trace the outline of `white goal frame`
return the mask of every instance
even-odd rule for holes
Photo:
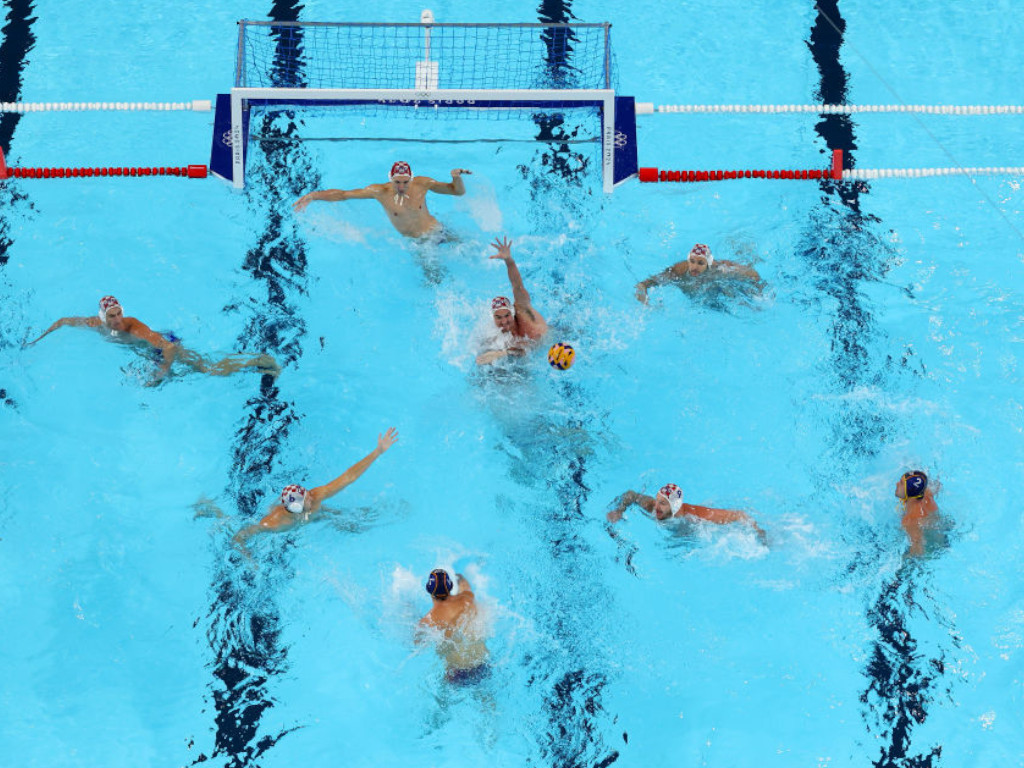
[[[245,157],[243,142],[243,110],[246,101],[271,99],[300,104],[305,101],[337,101],[340,105],[347,101],[371,101],[396,102],[411,109],[430,109],[433,105],[429,102],[446,102],[440,109],[448,108],[447,103],[459,102],[458,106],[469,106],[465,102],[535,101],[541,109],[544,101],[556,102],[600,102],[602,111],[601,150],[602,188],[605,193],[613,192],[615,141],[615,91],[610,89],[516,89],[473,90],[468,89],[336,89],[234,87],[231,91],[231,131],[233,186],[240,189],[244,187]]]

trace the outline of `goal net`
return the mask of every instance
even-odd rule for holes
[[[597,141],[601,151],[602,185],[609,193],[615,184],[616,104],[609,24],[438,24],[425,11],[422,23],[239,22],[235,86],[230,93],[230,136],[223,132],[230,147],[231,179],[236,187],[244,186],[245,148],[250,137],[248,120],[253,110],[293,109],[305,116],[329,115],[319,130],[360,138],[367,137],[368,125],[399,133],[405,120],[441,122],[450,119],[493,121],[530,120],[539,113],[552,116],[569,115],[594,129],[580,133],[579,140]],[[481,132],[489,140],[501,133],[489,128]],[[408,132],[416,136],[430,135],[422,129]],[[367,123],[368,115],[381,121]]]

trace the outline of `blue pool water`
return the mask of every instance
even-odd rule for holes
[[[7,181],[0,190],[0,425],[0,606],[6,679],[0,695],[0,763],[21,766],[208,765],[612,765],[943,766],[1020,764],[1024,617],[1017,564],[1024,540],[1015,489],[1024,463],[1020,355],[1024,310],[1019,178],[886,180],[858,186],[789,182],[625,186],[603,197],[592,146],[566,160],[580,175],[554,174],[551,150],[529,144],[305,143],[254,149],[244,195],[214,180]],[[846,27],[838,50],[813,5],[563,3],[536,5],[450,2],[432,8],[438,21],[535,21],[569,13],[583,21],[612,21],[620,91],[654,103],[811,103],[826,94],[857,103],[1016,103],[1022,21],[1009,2],[822,5]],[[415,21],[421,7],[387,2],[369,11],[311,4],[189,3],[92,11],[9,1],[0,45],[2,101],[207,99],[230,86],[237,18]],[[653,115],[639,125],[640,164],[677,169],[823,167],[837,145],[861,168],[1020,164],[1019,117]],[[0,137],[10,162],[25,165],[182,165],[208,157],[209,116],[144,113],[5,116]],[[62,329],[32,348],[21,345],[63,315],[88,315],[107,292],[144,321],[206,355],[271,352],[285,365],[281,378],[181,376],[151,389],[152,361],[80,330]],[[296,217],[289,204],[307,190],[377,182],[396,159],[443,181],[452,167],[473,168],[465,198],[431,198],[431,209],[462,241],[424,250],[396,236],[374,202],[315,204]],[[414,624],[430,606],[421,584],[432,567],[459,565],[473,584],[488,624],[493,676],[474,688],[452,689],[434,652],[413,645]],[[507,233],[536,306],[579,354],[570,372],[553,372],[540,354],[481,373],[473,364],[492,295],[507,292],[503,268],[486,258],[490,240]],[[242,563],[229,545],[234,532],[260,518],[285,483],[324,484],[373,449],[378,434],[394,424],[401,440],[329,506],[338,513],[323,522],[254,542],[257,568]],[[633,286],[701,241],[720,257],[755,263],[765,291],[724,298],[656,288],[647,309],[633,299]],[[604,515],[622,490],[654,491],[666,481],[682,485],[688,502],[748,510],[769,533],[767,549],[744,529],[694,524],[660,528],[635,510],[610,534]],[[914,466],[942,481],[938,501],[949,528],[925,559],[907,560],[893,483]],[[474,136],[473,124],[458,122],[451,138]]]

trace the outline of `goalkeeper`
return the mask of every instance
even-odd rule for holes
[[[412,175],[411,168],[407,162],[399,161],[392,166],[387,183],[372,184],[360,189],[347,190],[331,189],[311,192],[299,198],[292,206],[296,212],[302,211],[312,201],[334,202],[355,199],[375,199],[383,206],[396,230],[403,235],[413,238],[422,238],[437,234],[442,230],[442,225],[428,211],[426,203],[427,192],[459,196],[466,194],[462,174],[471,174],[470,170],[457,168],[451,171],[452,181],[445,184],[429,177]]]

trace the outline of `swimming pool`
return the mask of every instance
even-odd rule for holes
[[[304,762],[536,765],[963,765],[1019,762],[1021,698],[1020,514],[1012,494],[1022,466],[1019,344],[1023,334],[1019,180],[1009,178],[889,180],[841,196],[810,182],[748,182],[712,185],[627,185],[606,199],[595,172],[571,182],[545,172],[544,149],[529,145],[302,144],[270,149],[243,196],[214,181],[138,180],[9,183],[3,187],[2,484],[0,518],[3,648],[9,661],[0,738],[13,765],[292,765]],[[660,103],[805,103],[845,80],[851,103],[891,102],[885,80],[909,103],[1014,103],[1020,21],[1005,3],[841,6],[846,35],[837,59],[807,46],[816,22],[813,5],[685,4],[669,19],[660,5],[570,5],[582,21],[612,21],[621,92]],[[295,5],[184,4],[91,15],[9,3],[5,42],[27,30],[35,39],[21,71],[21,100],[208,98],[230,81],[236,18],[295,14]],[[640,163],[668,167],[817,167],[827,164],[826,142],[854,141],[857,167],[964,165],[1008,165],[1021,149],[1016,119],[867,116],[822,122],[817,116],[664,116],[640,125]],[[197,115],[37,114],[16,123],[9,158],[27,165],[200,163],[208,153],[209,121]],[[152,362],[68,328],[25,350],[20,343],[62,315],[87,315],[106,292],[158,330],[172,330],[203,354],[272,351],[286,366],[279,380],[187,376],[147,389]],[[397,158],[441,180],[453,166],[474,169],[466,198],[431,200],[432,209],[463,241],[423,253],[394,234],[373,202],[320,205],[294,217],[289,203],[308,189],[376,182]],[[494,676],[476,689],[450,689],[435,654],[414,648],[411,629],[429,605],[421,583],[433,566],[463,566],[489,616]],[[553,372],[540,355],[484,373],[472,364],[490,298],[507,285],[486,244],[507,232],[537,307],[580,353],[570,372]],[[258,570],[237,563],[228,541],[288,483],[322,484],[367,453],[389,425],[399,427],[401,440],[335,502],[331,521],[257,542]],[[753,261],[767,283],[763,294],[728,300],[657,288],[645,310],[631,288],[700,240],[721,256]],[[768,550],[745,531],[696,525],[669,532],[632,511],[610,537],[604,516],[617,493],[680,483],[689,502],[748,509],[770,534]],[[949,542],[923,561],[906,563],[892,483],[914,465],[941,479]],[[453,2],[432,8],[438,20],[538,20],[537,7]],[[374,18],[414,20],[420,7],[385,2]],[[328,3],[308,3],[301,19],[339,19]],[[200,500],[212,499],[225,517],[196,515]]]

